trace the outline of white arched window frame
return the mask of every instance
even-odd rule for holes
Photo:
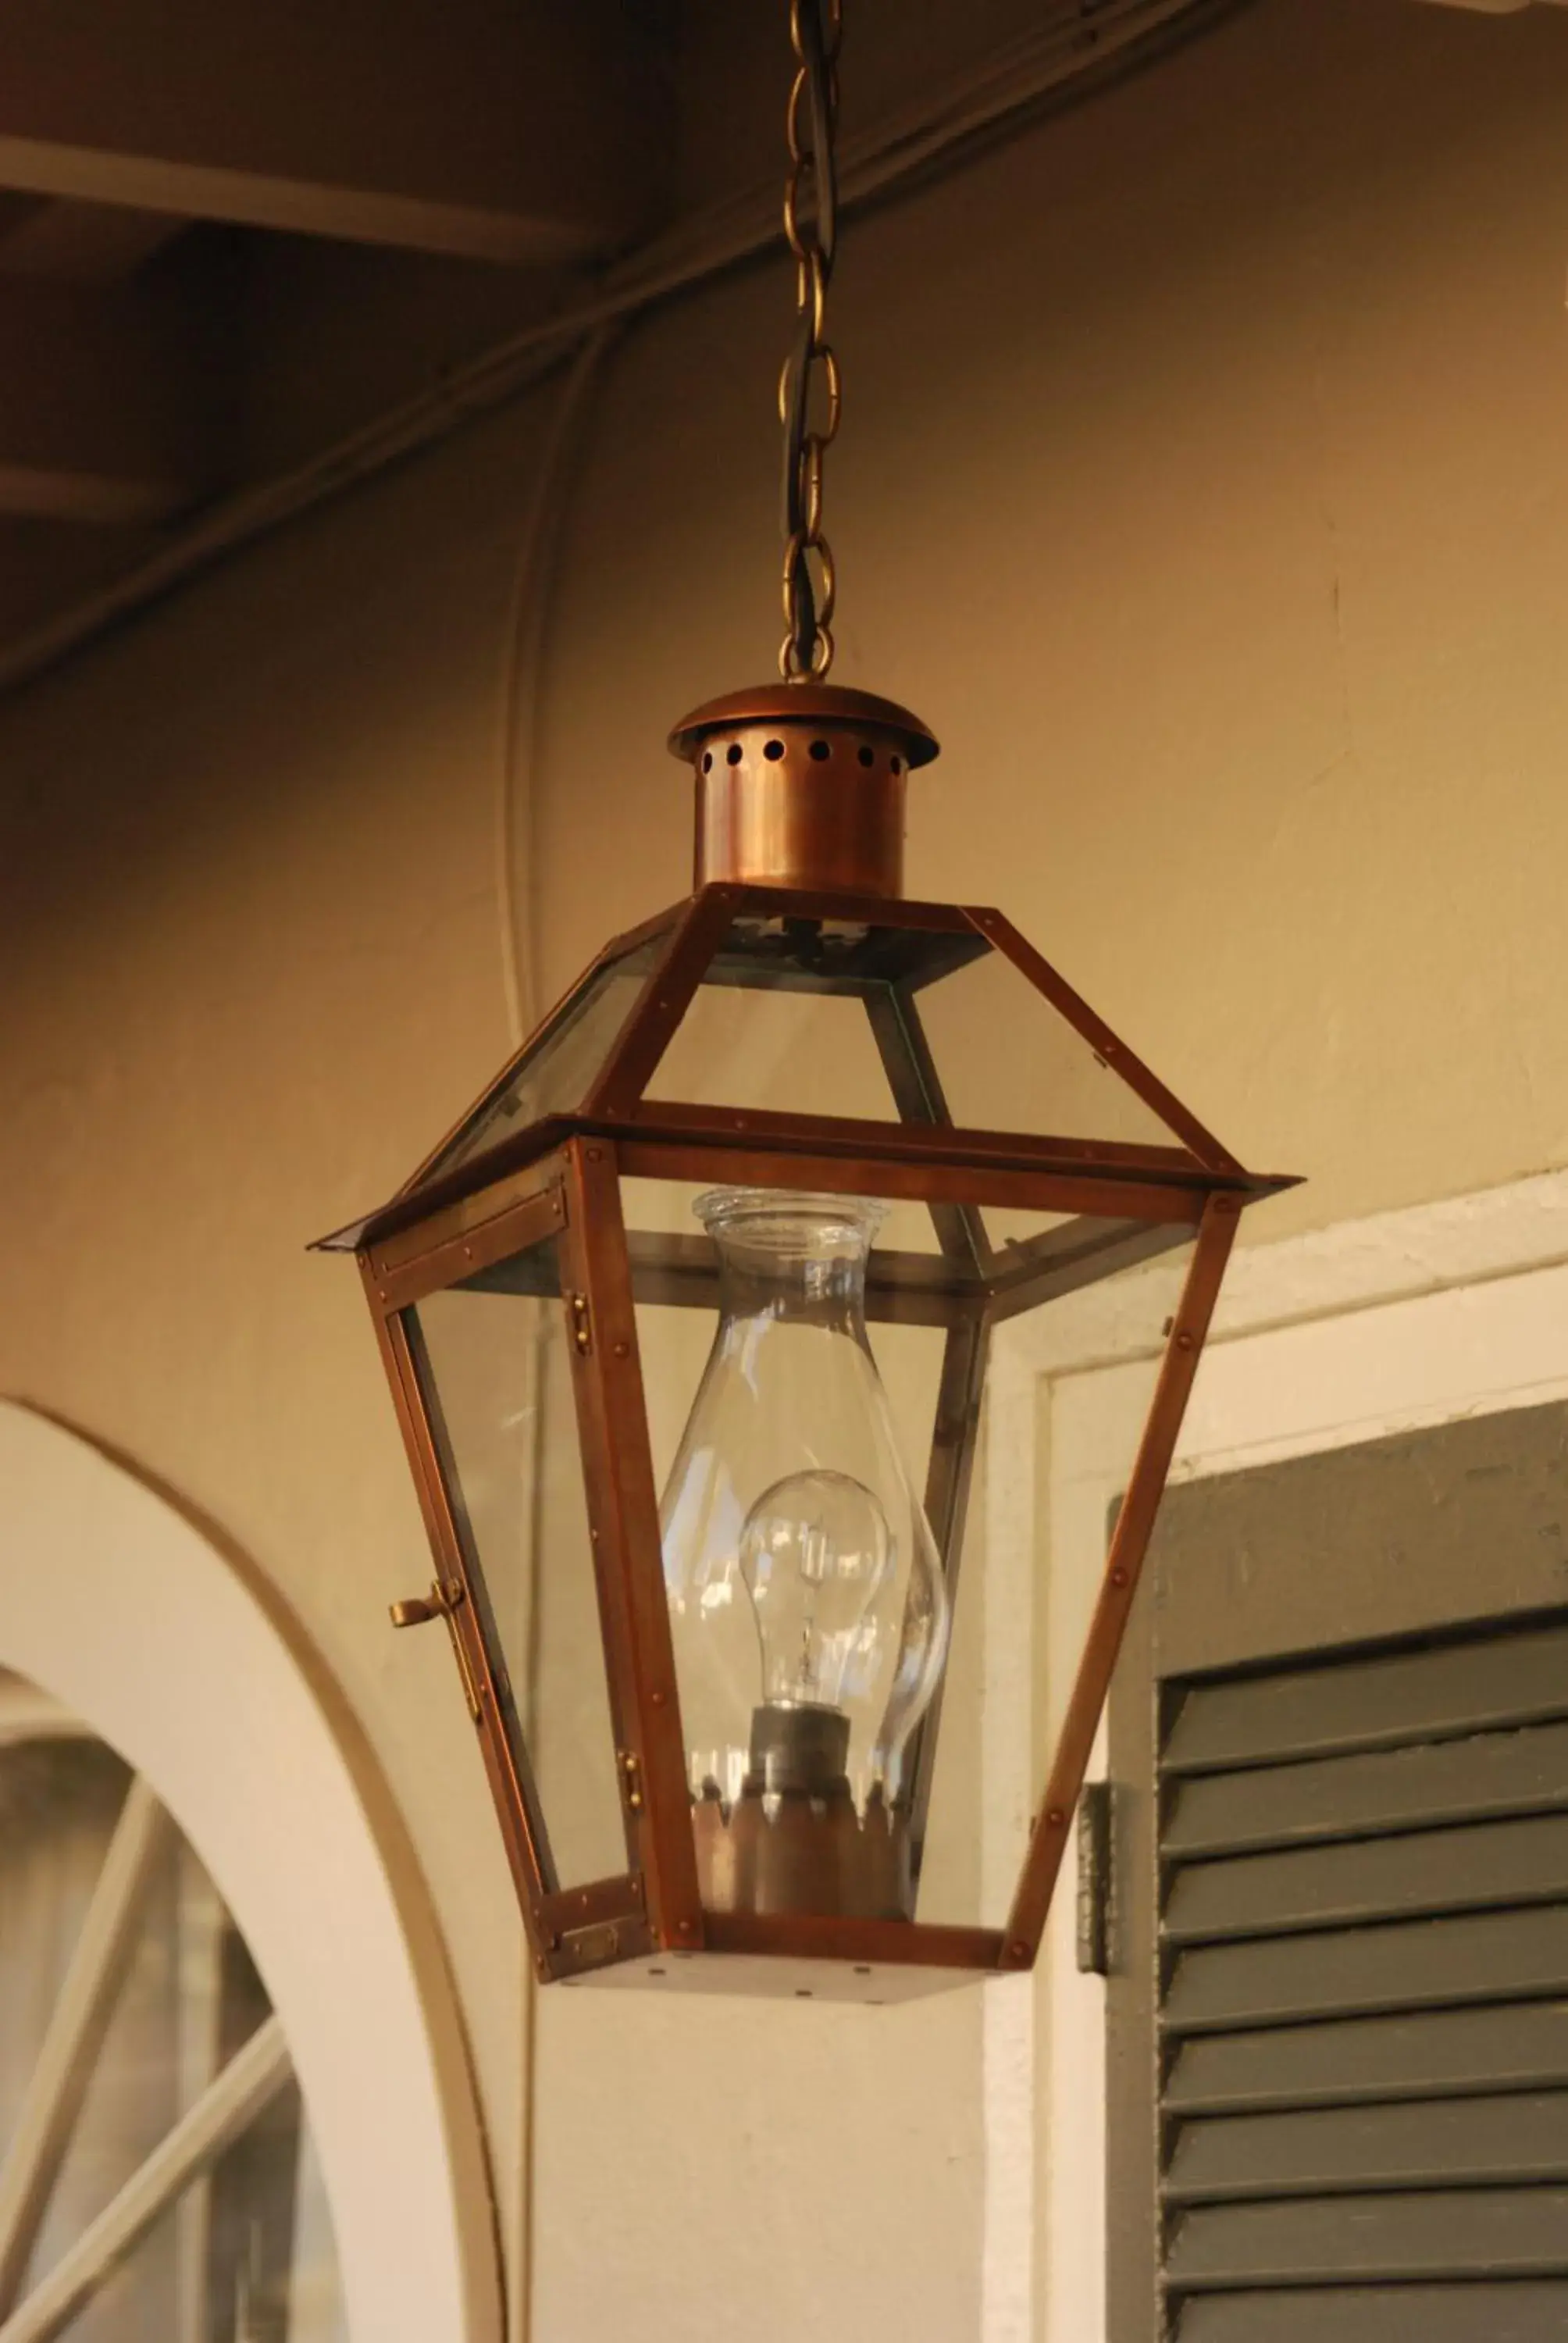
[[[1179,1443],[1171,1481],[1198,1479],[1488,1413],[1568,1398],[1568,1173],[1554,1173],[1240,1251],[1234,1257]],[[1147,1328],[1160,1318],[1124,1281],[1072,1312],[1018,1320],[999,1340],[984,1483],[989,1552],[982,1859],[1004,1875],[1016,1859],[1035,1791],[1027,1757],[1036,1688],[1057,1654],[1075,1654],[1104,1560],[1107,1519],[1124,1485],[1127,1453],[1148,1400]],[[986,1987],[983,2095],[987,2146],[980,2343],[1101,2343],[1105,2331],[1105,1985],[1077,1971],[1071,1883],[1057,1897],[1039,1970]],[[1053,1559],[1043,1601],[1033,1561],[1043,1525]],[[1090,1774],[1104,1772],[1104,1730]]]
[[[276,2013],[209,2113],[214,2122],[233,2121],[246,2092],[262,2094],[286,2056],[302,2089],[332,2217],[349,2330],[354,2338],[417,2335],[421,2343],[499,2343],[501,2296],[483,2137],[457,2006],[433,1911],[405,1844],[390,1795],[345,1707],[339,1717],[296,1651],[297,1633],[209,1540],[167,1502],[87,1443],[30,1410],[0,1402],[0,1665],[29,1679],[117,1749],[137,1777],[106,1873],[99,1922],[113,1931],[117,1865],[129,1876],[160,1805],[172,1815],[216,1883],[256,1960]]]

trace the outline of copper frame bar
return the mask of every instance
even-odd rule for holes
[[[970,907],[969,915],[975,924],[1074,1028],[1103,1061],[1166,1125],[1184,1141],[1200,1164],[1209,1171],[1232,1174],[1241,1172],[1240,1163],[1119,1038],[1057,970],[1000,912],[987,907]]]
[[[905,1122],[952,1129],[952,1123],[937,1068],[912,995],[899,984],[879,994],[867,994],[864,1006],[898,1112]],[[973,1206],[932,1205],[932,1218],[941,1252],[967,1260],[979,1271],[989,1262],[990,1248],[983,1222]]]
[[[887,1159],[980,1165],[995,1161],[1020,1169],[1074,1169],[1109,1177],[1135,1177],[1180,1182],[1203,1193],[1231,1178],[1203,1168],[1183,1149],[982,1131],[949,1125],[878,1121],[870,1119],[799,1114],[770,1110],[729,1111],[684,1101],[661,1100],[637,1104],[622,1118],[583,1114],[582,1127],[704,1139],[719,1144],[734,1133],[779,1147],[803,1146]],[[1257,1184],[1239,1172],[1232,1183],[1250,1190]]]
[[[401,1260],[377,1247],[370,1255],[377,1297],[388,1310],[401,1310],[437,1292],[462,1283],[477,1272],[530,1249],[558,1234],[564,1223],[565,1203],[559,1172],[547,1185],[535,1188],[513,1204],[470,1225],[464,1232],[442,1238],[437,1229],[422,1232],[437,1238],[428,1247],[408,1247]]]
[[[400,1313],[388,1311],[377,1299],[372,1269],[367,1262],[362,1267],[373,1316],[427,1530],[440,1577],[464,1590],[448,1624],[496,1810],[536,1966],[545,1975],[549,1932],[541,1916],[553,1867],[538,1794],[519,1736],[516,1751],[501,1721],[502,1696],[475,1610],[466,1554],[448,1503],[424,1397],[416,1376]]]
[[[1029,1968],[1037,1956],[1054,1884],[1065,1854],[1070,1829],[1198,1365],[1237,1227],[1239,1205],[1233,1194],[1217,1194],[1207,1207],[1123,1503],[1111,1538],[1097,1601],[1005,1934],[1001,1965],[1008,1969]]]
[[[575,1280],[587,1304],[588,1348],[576,1353],[579,1419],[596,1549],[608,1597],[603,1615],[620,1763],[635,1766],[636,1797],[628,1813],[640,1856],[649,1926],[655,1941],[681,1949],[700,1950],[704,1941],[685,1753],[659,1535],[658,1513],[617,1164],[612,1147],[579,1140],[568,1151],[568,1245]]]
[[[621,1136],[616,1151],[623,1172],[628,1176],[742,1185],[768,1185],[873,1195],[904,1202],[950,1201],[1103,1217],[1133,1218],[1193,1227],[1201,1216],[1205,1196],[1184,1181],[1131,1182],[1073,1169],[1033,1169],[900,1159],[886,1153],[837,1155],[779,1150],[767,1144],[709,1143],[675,1135],[640,1131]]]
[[[618,1116],[630,1112],[680,1023],[733,918],[735,890],[713,886],[694,896],[620,1032],[583,1107],[588,1117]]]
[[[850,1919],[796,1914],[709,1913],[705,1915],[709,1950],[869,1964],[945,1966],[982,1971],[1000,1967],[1004,1943],[1000,1930],[879,1919]]]
[[[362,1217],[317,1242],[316,1250],[369,1252],[389,1261],[410,1258],[436,1241],[457,1233],[536,1191],[553,1173],[541,1168],[581,1126],[577,1119],[563,1114],[549,1116],[431,1182],[418,1192],[400,1194]]]

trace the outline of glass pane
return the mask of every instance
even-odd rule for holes
[[[485,1101],[428,1172],[427,1179],[452,1170],[546,1116],[580,1107],[600,1071],[664,945],[663,931],[635,947],[584,979],[536,1039],[525,1059],[496,1093]]]
[[[1060,1733],[1102,1575],[1114,1509],[1126,1487],[1164,1356],[1166,1325],[1179,1303],[1192,1248],[1190,1229],[1099,1222],[1087,1227],[1078,1265],[1085,1282],[1061,1292],[1050,1267],[1040,1273],[1034,1301],[1020,1284],[1005,1305],[1018,1312],[997,1326],[975,1443],[971,1485],[958,1554],[955,1623],[919,1867],[918,1916],[935,1923],[1004,1926],[1025,1857],[1029,1831]]]
[[[626,1872],[628,1858],[615,1751],[557,1242],[555,1237],[427,1299],[405,1315],[479,1597],[484,1632],[508,1699],[502,1704],[520,1757],[531,1765],[554,1870],[546,1886],[577,1886]]]
[[[925,1281],[912,1285],[883,1242],[875,1201],[758,1189],[710,1192],[641,1179],[623,1182],[694,1818],[706,1898],[717,1907],[870,1912],[960,1925],[1004,1925],[1049,1757],[1059,1735],[1104,1558],[1109,1504],[1126,1486],[1191,1251],[1190,1226],[1011,1212],[997,1217],[1003,1241],[976,1266],[924,1253]],[[1053,1362],[1102,1363],[1057,1378]],[[921,1579],[939,1570],[944,1593],[933,1601]],[[995,1415],[998,1373],[1009,1413]]]
[[[900,1257],[879,1244],[884,1209],[878,1201],[766,1190],[710,1191],[698,1197],[678,1254],[658,1242],[675,1206],[691,1215],[691,1190],[638,1179],[624,1183],[655,1473],[662,1495],[665,1564],[705,1900],[717,1908],[839,1910],[896,1916],[908,1908],[907,1844],[900,1797],[906,1747],[941,1668],[948,1610],[924,1503],[949,1314],[964,1306],[954,1293],[922,1286],[916,1317],[866,1317],[867,1292]],[[907,1306],[907,1287],[883,1282],[877,1307]]]
[[[896,1119],[896,1109],[862,998],[863,985],[847,979],[836,986],[826,971],[844,957],[830,950],[845,931],[816,931],[825,952],[821,966],[808,965],[802,940],[787,933],[782,922],[738,924],[710,967],[646,1089],[648,1098],[707,1105],[854,1118]]]
[[[928,977],[987,947],[976,937],[814,919],[764,919],[752,915],[735,920],[647,1088],[647,1097],[712,1106],[873,1120],[931,1119],[907,1095],[908,1077],[897,1029],[890,1024],[894,988],[913,970]]]
[[[733,923],[649,1082],[645,1096],[705,1106],[920,1123],[1169,1147],[1181,1142],[1005,955],[974,931],[949,932],[872,923],[744,915]]]
[[[950,1118],[960,1128],[1163,1146],[1183,1144],[1157,1113],[1097,1056],[1093,1049],[1005,955],[988,947],[963,965],[920,985],[913,997],[916,1018],[929,1048]]]
[[[108,2021],[31,2248],[16,2308],[24,2319],[30,2290],[72,2249],[271,2011],[246,1944],[190,1845],[172,1837],[156,1849],[126,1970],[116,1985]],[[213,2165],[188,2183],[116,2267],[102,2272],[64,2332],[76,2343],[236,2343],[265,2337],[295,2343],[346,2343],[331,2221],[296,2086],[288,2079]],[[0,2148],[4,2158],[131,1782],[123,1761],[33,1687],[0,1671]]]

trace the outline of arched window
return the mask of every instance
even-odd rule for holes
[[[91,1445],[25,1408],[0,1402],[0,2343],[206,2343],[499,2342],[502,2297],[483,2137],[460,2022],[436,1918],[389,1791],[346,1705],[274,1598],[177,1510]],[[206,2290],[209,2326],[190,2308]]]
[[[286,2040],[245,1940],[201,1861],[153,1790],[75,1715],[18,1674],[0,1671],[0,2331],[20,2343],[62,2335],[82,2343],[340,2343],[346,2332],[332,2225]]]

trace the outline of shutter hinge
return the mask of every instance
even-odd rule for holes
[[[1077,1967],[1081,1974],[1110,1975],[1113,1908],[1113,1790],[1109,1780],[1086,1784],[1081,1795],[1077,1821]]]

